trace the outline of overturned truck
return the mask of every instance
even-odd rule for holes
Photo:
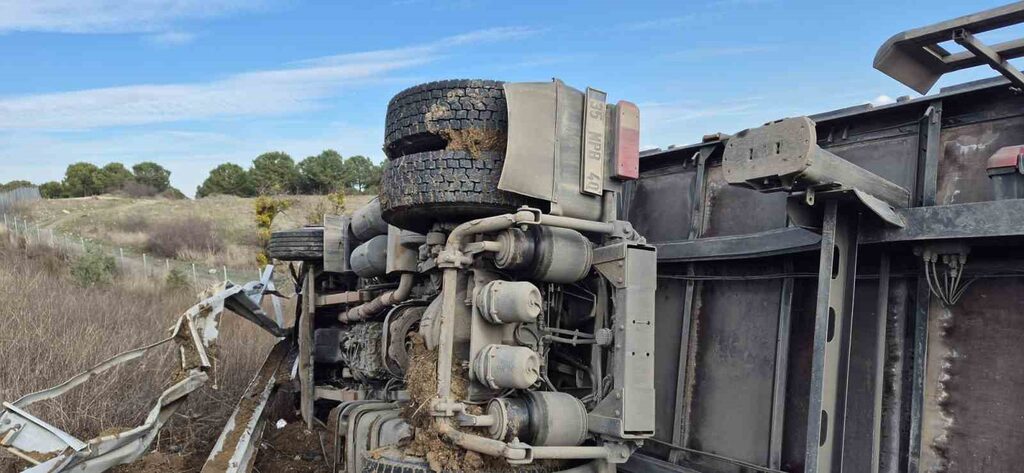
[[[1024,460],[1024,430],[1021,289],[1024,224],[1024,77],[1006,61],[1024,54],[1021,40],[988,46],[973,35],[1024,21],[1024,4],[1019,3],[896,35],[879,50],[875,67],[924,94],[945,73],[988,63],[1005,77],[953,87],[936,94],[881,107],[867,105],[778,121],[731,135],[710,134],[699,144],[639,153],[639,109],[628,101],[609,103],[605,92],[552,82],[441,81],[400,92],[388,106],[384,149],[388,156],[379,197],[350,216],[326,216],[322,226],[276,232],[270,243],[271,256],[293,265],[297,304],[292,328],[263,312],[259,301],[274,290],[269,270],[260,282],[220,288],[183,316],[170,340],[180,344],[184,378],[166,392],[145,426],[105,438],[81,441],[32,416],[25,409],[138,354],[129,353],[59,387],[3,405],[0,445],[33,460],[33,471],[99,471],[140,457],[165,418],[205,377],[219,313],[226,307],[282,337],[212,450],[203,472],[249,471],[256,456],[270,398],[288,396],[308,428],[325,433],[322,448],[332,471],[353,473],[488,472],[636,473],[1017,471]],[[965,49],[953,54],[938,44],[952,39]]]

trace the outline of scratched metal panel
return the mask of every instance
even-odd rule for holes
[[[669,169],[662,169],[644,174],[643,178],[634,182],[629,207],[627,211],[634,228],[650,242],[657,242],[687,239],[689,233],[693,202],[692,198],[695,175],[693,168],[685,169],[680,165]]]
[[[939,162],[939,178],[937,202],[941,204],[967,203],[993,200],[994,196],[991,183],[986,170],[986,160],[1001,147],[1024,144],[1024,116],[1000,120],[945,128],[942,132],[942,155]]]
[[[689,447],[751,462],[762,463],[766,461],[769,443],[777,324],[780,299],[781,279],[739,281],[704,281],[699,310],[693,315],[699,319],[695,327],[696,361],[692,388]],[[779,268],[756,265],[738,269],[738,273],[762,270],[775,273]],[[730,262],[730,269],[740,265]]]
[[[703,236],[710,237],[745,234],[786,227],[785,193],[763,194],[750,189],[727,185],[720,165],[707,168],[706,210],[705,214],[706,224]]]

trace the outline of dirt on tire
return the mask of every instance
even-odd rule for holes
[[[462,221],[510,212],[523,205],[539,205],[533,199],[497,189],[504,161],[504,153],[496,151],[477,151],[475,155],[472,151],[460,150],[443,150],[413,154],[386,162],[380,186],[380,201],[384,220],[400,228],[425,233],[433,223]]]
[[[502,82],[491,80],[445,80],[418,85],[400,92],[390,101],[387,111],[384,150],[390,159],[426,151],[453,149],[449,145],[458,139],[460,133],[484,132],[499,139],[486,141],[486,149],[504,151],[504,135],[507,128],[507,110]],[[454,150],[461,146],[456,143]]]

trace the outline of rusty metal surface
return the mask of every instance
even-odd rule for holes
[[[776,339],[770,335],[776,333],[781,280],[769,281],[704,281],[702,297],[703,304],[699,313],[695,374],[689,443],[690,447],[756,463],[765,463],[770,429]]]
[[[933,306],[934,317],[930,326],[929,375],[927,379],[925,407],[926,419],[922,440],[922,469],[949,472],[1016,472],[1024,461],[1024,450],[1017,447],[1024,444],[1024,405],[1019,401],[1024,388],[1024,353],[1020,349],[1020,342],[1024,337],[1024,318],[1020,317],[1020,308],[1024,303],[1024,278],[1004,278],[977,281],[958,305],[950,309]]]
[[[942,157],[939,162],[939,182],[937,199],[939,204],[950,204],[988,201],[993,200],[994,195],[986,169],[987,159],[1000,148],[1020,143],[1020,139],[1024,136],[1024,117],[1016,117],[993,122],[985,122],[943,129],[942,144]]]

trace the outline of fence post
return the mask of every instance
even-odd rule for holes
[[[226,264],[222,266],[223,271],[224,281],[226,282],[228,281],[228,277],[226,268]]]
[[[170,273],[169,259],[167,258],[165,258],[165,269],[166,273]]]
[[[80,239],[82,251],[84,254],[86,251],[86,246],[85,242],[84,237],[80,237]]]
[[[194,283],[198,286],[198,278],[196,270],[196,264],[192,262],[192,271]]]
[[[148,270],[148,266],[147,255],[143,252],[142,259],[143,257],[144,272],[147,277],[151,276]]]
[[[123,248],[119,248],[120,258],[120,262],[122,267],[124,267],[125,263],[124,258],[124,253]]]

